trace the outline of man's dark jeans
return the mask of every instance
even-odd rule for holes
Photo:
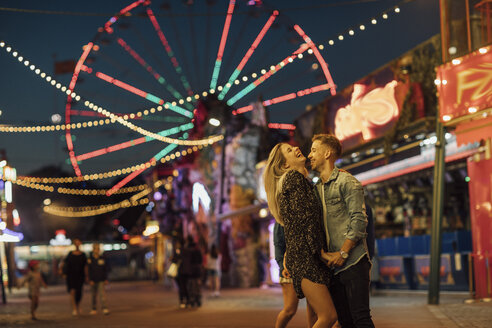
[[[369,301],[370,285],[370,263],[366,255],[358,263],[347,269],[333,276],[331,285],[329,289],[336,309],[340,325],[344,328],[348,328],[357,327],[357,328],[366,327],[374,328],[370,313]]]

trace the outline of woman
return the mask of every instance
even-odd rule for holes
[[[75,246],[75,250],[70,252],[65,259],[62,270],[63,273],[66,278],[67,290],[69,292],[72,306],[72,315],[76,316],[81,314],[80,308],[80,304],[82,296],[83,287],[86,277],[86,269],[87,259],[85,254],[80,249],[82,242],[78,239],[73,239],[73,245]]]
[[[321,251],[325,243],[321,219],[322,211],[321,205],[310,182],[306,178],[308,173],[305,164],[306,159],[302,154],[298,147],[293,147],[285,143],[280,143],[275,146],[270,153],[264,173],[265,188],[270,211],[278,223],[284,226],[285,230],[286,251],[284,263],[292,278],[294,289],[299,300],[305,297],[317,316],[317,320],[312,328],[324,327],[328,328],[333,326],[338,318],[328,288],[330,274],[328,269],[321,260]]]
[[[282,289],[283,299],[283,308],[278,315],[275,324],[275,328],[285,328],[297,311],[299,300],[295,292],[292,279],[288,271],[284,266],[284,255],[286,250],[284,226],[283,228],[277,221],[274,226],[273,235],[275,251],[275,259],[279,267],[279,271],[280,277],[279,281]],[[313,312],[312,308],[307,303],[307,311],[308,327],[311,328],[316,320],[316,316]]]

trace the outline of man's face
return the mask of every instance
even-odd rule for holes
[[[320,142],[319,140],[315,140],[311,146],[311,150],[308,156],[309,159],[311,164],[311,168],[316,171],[320,172],[329,157],[330,153],[328,147]]]

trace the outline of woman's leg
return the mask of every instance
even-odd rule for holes
[[[285,283],[281,284],[284,304],[283,308],[277,317],[275,328],[282,328],[286,327],[288,323],[296,313],[299,301],[296,294],[292,283]]]
[[[306,310],[307,314],[308,328],[312,328],[317,320],[317,316],[309,302],[306,301]]]
[[[330,294],[326,285],[322,284],[314,283],[307,279],[303,279],[301,283],[301,287],[305,295],[307,300],[316,313],[318,318],[316,322],[313,326],[313,328],[330,328],[334,325],[337,320],[337,316],[335,308]]]
[[[73,311],[72,312],[73,315],[77,315],[77,311],[76,294],[76,290],[73,288],[71,288],[70,291],[70,298],[72,306]]]

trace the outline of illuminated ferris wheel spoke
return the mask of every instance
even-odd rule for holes
[[[189,83],[186,77],[183,72],[183,71],[176,58],[160,26],[155,17],[153,12],[150,7],[147,6],[147,13],[150,20],[161,42],[165,49],[168,56],[169,57],[176,72],[180,77],[180,79],[189,96],[193,95],[193,92]]]
[[[284,59],[275,66],[270,67],[270,70],[248,85],[227,101],[227,105],[231,106],[246,95],[273,75],[279,71],[294,60],[297,56],[307,50],[308,46],[306,44],[302,44],[294,53]]]
[[[293,99],[311,94],[330,89],[330,86],[327,84],[323,84],[314,87],[287,94],[267,100],[262,102],[263,106],[268,106],[276,104]],[[233,111],[234,115],[242,114],[253,110],[253,105],[249,105],[237,109],[237,110]]]
[[[84,48],[84,50],[76,65],[68,90],[72,92],[75,86],[79,74],[84,62],[92,49],[94,43],[90,42]],[[82,175],[81,171],[75,158],[74,146],[69,127],[65,131],[65,135],[68,152],[70,161],[75,172],[76,176],[81,177]],[[68,94],[65,109],[65,125],[70,127],[70,114],[72,97]]]
[[[110,196],[116,192],[152,165],[158,161],[169,153],[178,146],[175,144],[170,144],[154,156],[147,162],[146,162],[144,167],[140,169],[133,172],[116,184],[106,192],[106,196]]]
[[[142,137],[135,139],[131,140],[111,146],[103,148],[83,154],[76,156],[76,160],[80,161],[99,156],[124,149],[155,140],[155,138],[149,137]],[[157,134],[163,136],[168,136],[177,133],[189,130],[193,128],[193,123],[187,123],[180,126],[161,131]]]
[[[217,99],[222,100],[225,96],[236,79],[240,74],[242,70],[246,64],[269,29],[278,15],[278,11],[275,10],[261,30],[252,44],[244,56],[239,64],[234,71],[220,94]]]
[[[330,91],[332,95],[336,95],[336,88],[328,68],[328,66],[324,59],[321,55],[317,47],[301,28],[301,27],[297,24],[293,26],[296,31],[304,40],[309,46],[312,51],[313,51],[321,66],[326,79],[327,79],[327,82],[330,87]]]
[[[133,48],[129,46],[127,42],[121,38],[117,39],[118,44],[138,62],[150,75],[167,89],[169,93],[177,99],[184,98],[172,85],[167,82],[163,76],[158,73],[138,54]],[[187,102],[185,105],[189,110],[193,110],[193,106]]]
[[[154,95],[141,90],[126,83],[112,77],[101,72],[95,72],[95,76],[107,82],[123,89],[139,96],[157,104],[162,105],[166,104],[171,110],[186,117],[193,118],[193,113],[181,107],[171,103],[167,102],[165,103],[164,100]],[[92,68],[88,67],[84,65],[83,70],[91,75],[93,72]]]
[[[216,61],[214,67],[211,81],[210,85],[210,89],[216,90],[217,83],[220,71],[221,64],[225,47],[230,26],[235,4],[235,0],[230,0],[228,8],[225,22],[220,43]]]

